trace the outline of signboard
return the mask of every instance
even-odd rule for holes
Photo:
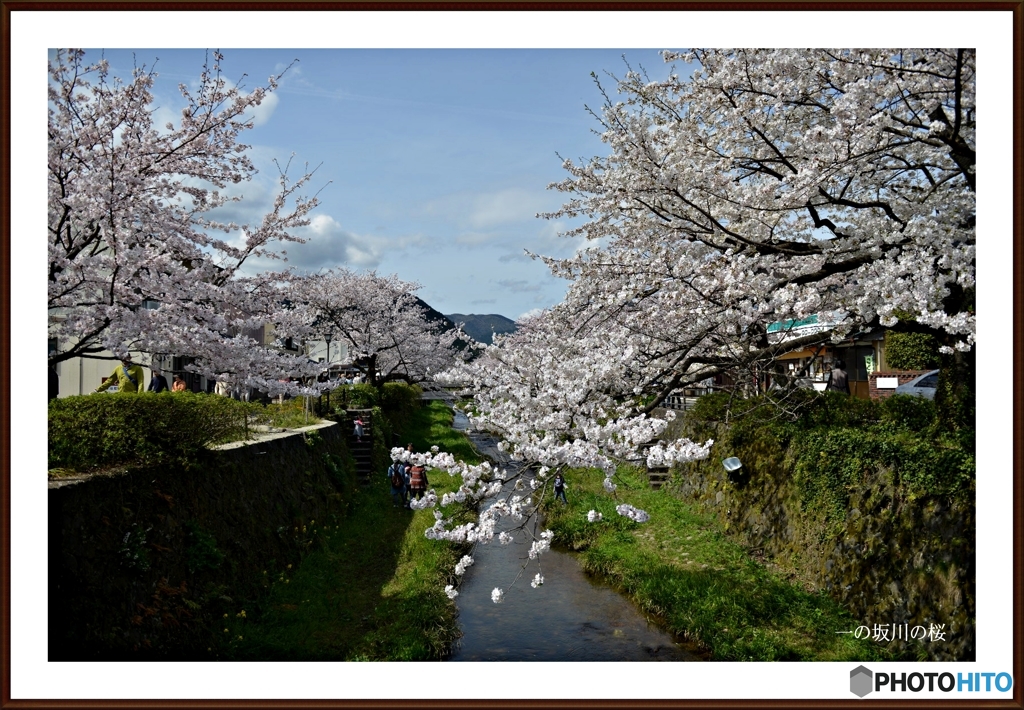
[[[898,387],[899,383],[898,377],[879,377],[876,381],[876,389],[894,389]]]

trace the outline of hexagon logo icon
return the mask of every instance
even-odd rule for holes
[[[873,676],[872,671],[863,666],[859,666],[850,672],[850,689],[852,693],[862,698],[872,692],[872,682]]]

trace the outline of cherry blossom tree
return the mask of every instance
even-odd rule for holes
[[[931,333],[956,362],[971,361],[974,337],[975,201],[975,56],[972,50],[723,50],[665,54],[666,60],[696,63],[692,76],[653,81],[631,69],[616,87],[625,101],[607,101],[599,118],[611,155],[582,164],[565,161],[570,177],[554,187],[574,196],[554,217],[591,217],[571,233],[602,244],[568,261],[548,261],[554,271],[575,281],[565,306],[578,312],[580,322],[617,323],[661,342],[646,352],[653,366],[638,384],[662,383],[653,404],[679,386],[723,367],[769,361],[783,348],[794,349],[823,340],[820,334],[797,338],[768,337],[767,326],[825,313],[836,325],[833,338],[879,326]]]
[[[396,275],[382,276],[373,271],[364,274],[341,268],[318,273],[291,277],[283,282],[282,289],[294,309],[282,318],[281,329],[304,337],[345,343],[356,367],[364,372],[369,383],[380,388],[385,382],[401,380],[412,384],[427,381],[434,374],[452,367],[457,361],[456,341],[465,337],[459,328],[445,328],[446,322],[428,319],[428,308],[415,295],[420,285],[400,280]]]
[[[564,301],[487,349],[482,357],[445,374],[452,381],[474,383],[474,424],[498,434],[534,490],[558,467],[595,467],[604,471],[606,490],[615,497],[614,470],[622,460],[662,465],[705,457],[712,442],[660,441],[671,415],[654,416],[669,393],[717,374],[767,367],[781,354],[879,326],[929,333],[937,338],[956,378],[970,383],[975,329],[975,56],[972,50],[701,50],[665,53],[666,61],[692,64],[692,74],[655,81],[631,68],[616,86],[622,101],[608,96],[598,118],[609,156],[564,164],[570,177],[552,187],[571,196],[562,209],[546,217],[586,220],[566,234],[591,242],[570,259],[543,258],[554,273],[570,281]],[[485,542],[494,534],[489,507],[475,524],[448,529],[441,512],[427,536]],[[502,515],[535,516],[530,495],[500,501]],[[784,325],[817,314],[832,327],[807,334],[789,333]],[[617,513],[642,523],[648,514],[622,502]],[[461,493],[480,496],[473,471]],[[443,506],[446,501],[425,497],[423,506]],[[587,520],[599,525],[602,517],[593,510]]]
[[[215,218],[217,208],[242,199],[235,186],[251,180],[256,171],[239,136],[253,126],[252,112],[277,86],[279,76],[248,92],[222,75],[223,54],[215,51],[204,67],[197,86],[178,85],[185,104],[177,124],[155,125],[153,88],[156,72],[138,66],[128,80],[112,77],[105,59],[90,63],[82,50],[59,50],[49,66],[48,176],[49,336],[60,344],[49,356],[50,365],[76,357],[102,357],[105,350],[120,356],[130,350],[195,357],[197,372],[265,384],[303,365],[298,358],[255,347],[250,333],[273,318],[278,305],[260,278],[241,278],[239,268],[252,257],[279,257],[274,248],[281,242],[301,241],[293,231],[307,224],[307,215],[318,201],[298,194],[313,176],[309,171],[294,182],[280,166],[277,192],[271,210],[255,224],[222,223]]]

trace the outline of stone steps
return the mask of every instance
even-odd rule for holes
[[[652,489],[660,489],[663,485],[671,480],[671,469],[667,468],[648,468],[648,480]]]
[[[348,439],[349,449],[355,461],[357,478],[361,484],[366,485],[370,483],[373,474],[372,465],[372,444],[374,433],[372,409],[348,409],[346,413],[346,420],[342,425],[348,427]],[[354,422],[358,417],[363,423],[363,435],[361,443],[354,434]]]

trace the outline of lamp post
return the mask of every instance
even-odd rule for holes
[[[722,461],[723,466],[727,472],[731,474],[737,471],[742,468],[742,463],[738,458],[734,457],[729,457]]]

